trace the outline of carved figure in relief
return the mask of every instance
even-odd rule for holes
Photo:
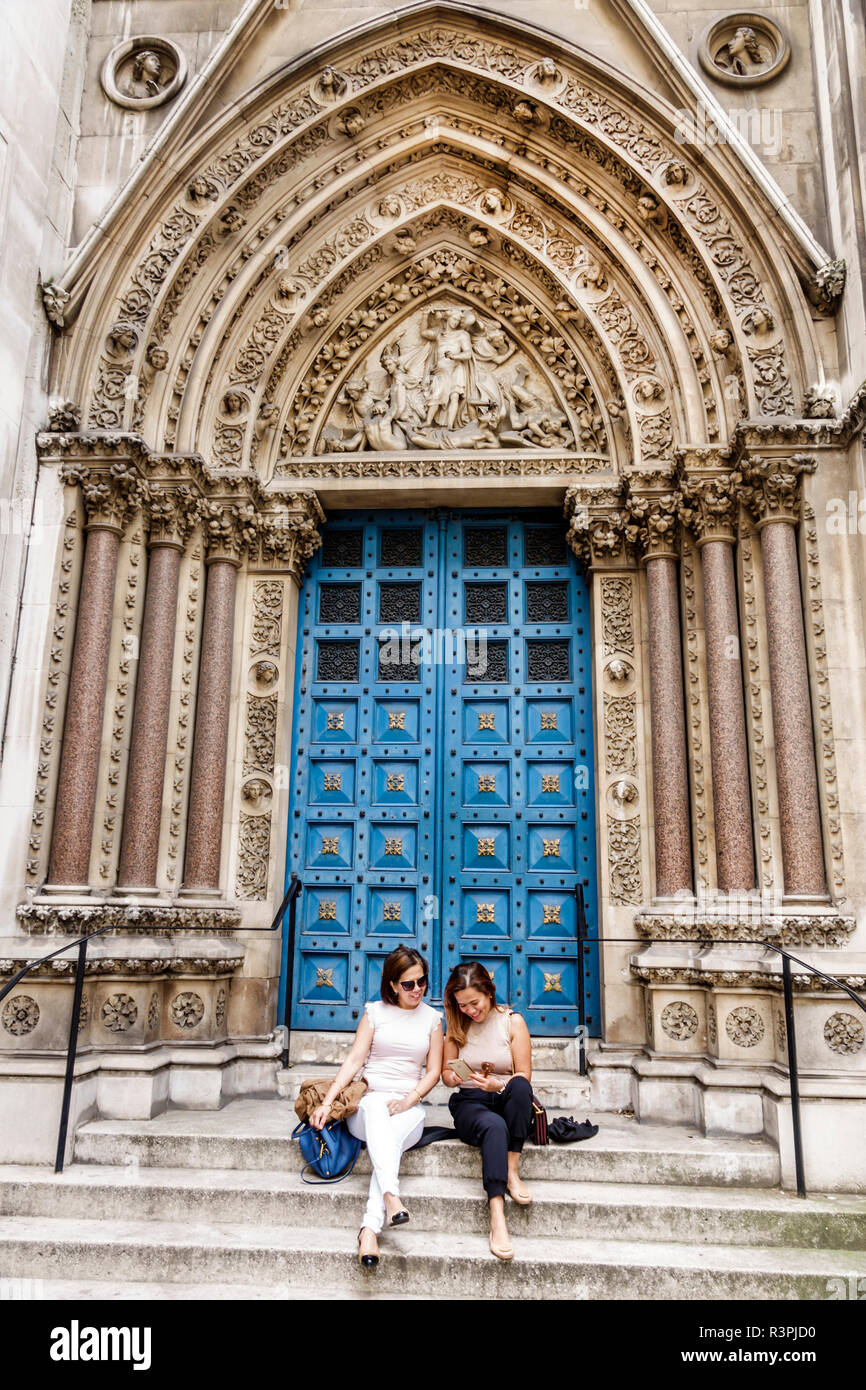
[[[721,67],[738,76],[749,76],[762,71],[768,66],[768,59],[762,52],[755,30],[749,26],[740,26],[728,43],[723,45],[715,55],[715,62]]]
[[[406,326],[400,339],[390,342],[346,384],[336,401],[337,417],[329,419],[322,436],[323,450],[341,452],[496,447],[568,448],[575,442],[566,412],[540,386],[525,362],[517,361],[509,377],[500,370],[517,354],[517,346],[494,320],[488,320],[466,305],[448,303],[419,312]],[[586,426],[590,431],[597,423],[589,411]],[[348,417],[348,428],[341,421],[339,412]]]
[[[132,74],[125,88],[126,95],[135,98],[144,98],[158,95],[165,84],[160,80],[163,74],[163,60],[155,50],[144,49],[137,54],[133,63]]]

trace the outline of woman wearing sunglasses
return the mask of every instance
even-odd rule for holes
[[[483,1186],[489,1200],[490,1251],[502,1261],[512,1260],[514,1254],[506,1222],[504,1197],[506,1193],[519,1205],[529,1205],[533,1199],[518,1175],[518,1164],[532,1119],[531,1038],[524,1019],[497,1001],[494,981],[480,962],[463,962],[454,968],[443,991],[448,1033],[444,1051],[445,1063],[441,1078],[447,1087],[459,1087],[448,1101],[458,1138],[481,1150]]]
[[[355,1113],[346,1119],[350,1132],[366,1143],[373,1168],[366,1210],[358,1237],[359,1263],[365,1268],[374,1268],[379,1264],[378,1237],[386,1218],[390,1226],[402,1225],[410,1219],[399,1197],[399,1166],[402,1154],[419,1140],[424,1126],[423,1098],[438,1082],[442,1065],[443,1037],[440,1015],[423,1001],[428,981],[428,964],[416,950],[402,945],[395,948],[384,961],[379,1000],[368,1003],[351,1048],[323,1102],[309,1119],[312,1126],[320,1129],[326,1122],[333,1101],[363,1066],[368,1089]]]

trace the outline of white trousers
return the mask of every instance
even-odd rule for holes
[[[366,1143],[373,1169],[371,1177],[367,1204],[362,1225],[378,1234],[382,1229],[385,1217],[384,1192],[390,1192],[399,1196],[399,1164],[403,1152],[414,1145],[421,1136],[424,1125],[424,1110],[421,1104],[414,1105],[408,1110],[392,1116],[387,1109],[389,1100],[405,1098],[396,1093],[368,1091],[361,1100],[358,1110],[347,1118],[347,1126],[351,1133]]]

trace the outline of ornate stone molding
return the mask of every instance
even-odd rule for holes
[[[168,485],[160,483],[152,485],[148,508],[149,538],[150,546],[167,545],[183,550],[190,535],[201,518],[203,510],[203,499],[197,489],[183,484]]]
[[[690,534],[686,532],[683,538],[681,565],[684,623],[686,695],[690,775],[692,795],[694,837],[696,844],[696,875],[698,887],[705,892],[710,886],[710,847],[708,828],[708,811],[709,795],[707,783],[709,772],[706,750],[707,732],[705,726],[706,681],[703,675],[698,623],[699,584],[697,578],[697,550]]]
[[[679,965],[651,966],[640,964],[640,957],[633,957],[629,966],[631,976],[645,984],[658,986],[687,985],[722,991],[745,988],[765,990],[781,994],[783,990],[782,970],[772,963],[748,966],[738,969],[700,965],[694,966]],[[831,994],[837,992],[831,983],[798,968],[794,965],[792,969],[792,983],[795,990],[801,993]],[[866,977],[839,968],[835,973],[838,981],[857,991],[866,987]]]
[[[800,480],[802,475],[814,472],[817,466],[816,459],[802,455],[795,455],[790,458],[777,458],[757,459],[752,456],[741,465],[742,484],[739,488],[739,497],[750,511],[759,530],[770,522],[787,522],[795,526],[800,519],[802,499]]]
[[[204,504],[202,510],[203,533],[207,563],[223,560],[239,567],[244,556],[259,540],[261,529],[260,514],[250,500],[236,501],[209,499]]]
[[[673,469],[629,473],[626,482],[625,506],[632,525],[637,528],[635,543],[644,560],[663,558],[678,559],[679,517],[683,497],[673,481]]]
[[[686,905],[672,913],[642,912],[635,917],[634,924],[639,936],[650,941],[730,941],[759,943],[766,940],[780,946],[845,947],[855,928],[855,919],[834,914],[813,915],[791,913],[763,914],[757,904],[754,912],[742,913],[726,910],[722,904],[717,911],[697,904]]]
[[[570,487],[565,496],[563,512],[568,524],[567,541],[578,558],[588,567],[628,563],[628,547],[636,538],[636,529],[632,524],[622,502],[621,487],[592,488],[588,487]]]
[[[307,563],[321,544],[320,525],[326,520],[324,511],[315,493],[311,491],[280,493],[276,506],[271,504],[267,512],[262,514],[259,538],[258,562],[270,568],[288,571],[300,586]]]
[[[695,536],[699,548],[710,541],[735,542],[739,503],[739,475],[724,472],[702,477],[684,476],[681,487],[682,502],[679,511],[681,523],[690,528]]]
[[[175,933],[196,928],[225,933],[241,926],[240,910],[227,906],[179,906],[163,904],[96,903],[42,903],[34,901],[17,906],[16,917],[21,926],[32,934],[80,936],[90,928],[107,927],[121,932],[129,927],[144,928],[153,933]]]
[[[835,315],[840,308],[847,281],[847,265],[845,260],[840,258],[826,263],[806,282],[806,290],[811,303],[821,312],[828,315]]]
[[[127,978],[144,977],[221,977],[233,974],[243,966],[245,955],[236,953],[202,956],[187,954],[178,955],[122,954],[96,956],[91,948],[86,961],[85,978],[92,979],[116,976]],[[19,956],[12,958],[0,958],[0,977],[13,975],[28,965],[32,966],[27,979],[57,979],[74,978],[77,972],[77,957],[72,951],[68,957],[59,957],[52,961],[35,964],[39,957]],[[134,942],[129,945],[130,953],[141,947]]]
[[[146,505],[149,499],[149,488],[136,465],[126,460],[113,462],[99,460],[87,468],[78,463],[65,465],[61,471],[61,480],[65,485],[80,487],[86,515],[86,529],[107,529],[122,534],[130,518],[138,510]]]

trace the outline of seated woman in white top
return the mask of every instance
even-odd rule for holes
[[[368,1088],[356,1113],[346,1120],[351,1133],[366,1142],[373,1168],[366,1211],[358,1238],[360,1264],[365,1268],[374,1268],[379,1262],[378,1239],[386,1214],[391,1226],[403,1224],[410,1218],[399,1198],[399,1166],[402,1153],[419,1141],[424,1125],[423,1097],[438,1083],[443,1058],[443,1035],[440,1015],[422,1000],[428,983],[428,964],[416,950],[400,945],[385,958],[380,990],[381,1000],[368,1003],[350,1051],[320,1107],[310,1116],[310,1124],[319,1129],[326,1123],[332,1101],[355,1076],[363,1064]]]

